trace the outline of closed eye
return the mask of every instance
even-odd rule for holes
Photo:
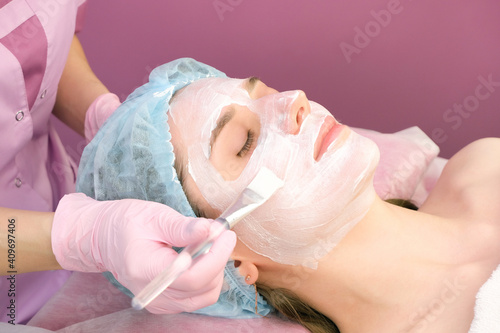
[[[247,134],[247,138],[245,143],[241,150],[237,153],[238,158],[239,157],[243,157],[250,151],[253,146],[255,139],[255,135],[254,131],[250,130],[248,130]]]

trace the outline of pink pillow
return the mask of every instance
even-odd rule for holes
[[[374,183],[375,189],[378,195],[383,199],[402,199],[411,200],[418,205],[420,205],[434,185],[444,165],[443,160],[435,160],[439,153],[439,148],[419,127],[411,127],[404,130],[390,134],[386,134],[370,130],[357,128],[353,128],[354,131],[374,141],[378,146],[380,150],[380,162],[375,172]],[[437,167],[431,166],[434,162],[439,164]]]

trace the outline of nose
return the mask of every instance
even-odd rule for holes
[[[284,130],[289,134],[298,134],[300,130],[301,126],[303,122],[307,117],[310,113],[310,104],[304,92],[300,90],[293,91],[283,92],[279,94],[282,100],[280,104],[282,105],[283,114]]]

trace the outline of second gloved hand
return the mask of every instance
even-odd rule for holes
[[[182,247],[204,240],[214,225],[210,220],[189,218],[183,216],[167,206],[162,204],[131,199],[112,201],[97,201],[82,194],[70,194],[62,198],[56,211],[52,228],[52,247],[57,260],[64,269],[87,272],[97,272],[110,271],[119,282],[136,294],[140,291],[175,259],[177,254],[171,247]],[[236,243],[236,235],[231,231],[225,231],[215,242],[210,251],[177,279],[170,287],[146,307],[151,313],[170,313],[189,312],[212,304],[217,301],[223,281],[223,270]]]
[[[112,93],[107,93],[102,95],[95,99],[93,103],[88,108],[86,113],[84,127],[84,131],[87,144],[92,140],[98,131],[104,123],[113,113],[121,104],[118,96]]]

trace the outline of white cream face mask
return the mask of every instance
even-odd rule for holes
[[[169,118],[178,128],[187,151],[188,170],[208,204],[217,210],[224,211],[248,184],[264,165],[284,181],[284,185],[272,198],[237,225],[234,229],[241,241],[253,251],[281,264],[300,265],[315,268],[319,259],[328,253],[366,214],[375,197],[372,180],[379,157],[378,147],[372,141],[357,134],[344,125],[338,125],[330,113],[319,104],[307,101],[301,90],[272,94],[253,100],[245,89],[245,80],[222,78],[210,78],[196,81],[185,88],[170,102]],[[218,171],[210,161],[212,135],[218,121],[229,109],[239,112],[252,112],[260,124],[260,131],[255,148],[244,168],[240,169],[227,165],[218,164]],[[290,112],[300,98],[307,111],[298,131]],[[318,139],[321,146],[322,157],[315,161],[315,143]],[[231,126],[230,120],[225,126]]]

